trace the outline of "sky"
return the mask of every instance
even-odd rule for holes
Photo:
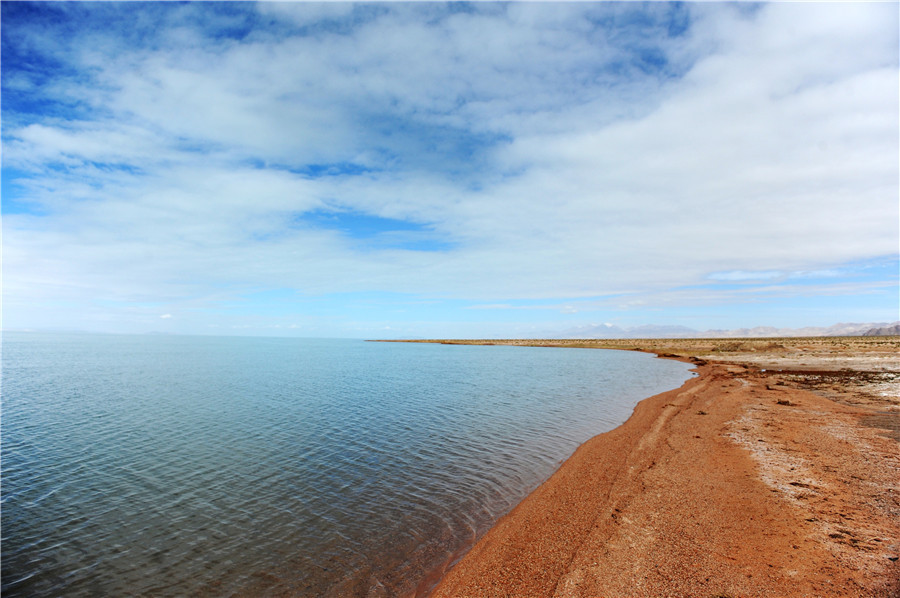
[[[2,2],[2,130],[3,328],[112,332],[377,338],[541,336],[591,324],[687,326],[699,330],[760,326],[795,327],[898,320],[900,249],[900,71],[897,3],[334,3]]]

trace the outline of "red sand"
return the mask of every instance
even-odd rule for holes
[[[680,388],[642,401],[625,425],[586,442],[554,475],[493,528],[441,581],[433,597],[524,596],[900,596],[900,486],[900,445],[881,430],[861,425],[861,419],[872,414],[872,407],[841,404],[796,387],[777,372],[766,372],[736,364],[710,363],[699,366],[700,375]]]

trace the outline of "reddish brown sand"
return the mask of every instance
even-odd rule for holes
[[[765,370],[732,362],[701,362],[698,376],[680,388],[642,401],[625,425],[586,442],[554,475],[492,529],[443,577],[433,597],[572,596],[900,596],[900,445],[888,430],[869,426],[895,426],[898,413],[895,397],[855,391],[846,376],[828,388],[831,399],[809,391],[822,376]],[[897,362],[893,346],[879,356]],[[805,357],[802,365],[808,368],[816,362]]]

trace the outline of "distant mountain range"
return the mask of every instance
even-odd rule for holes
[[[900,336],[900,323],[895,323],[895,324],[888,326],[873,328],[864,333],[863,336]]]
[[[701,331],[683,326],[661,325],[663,326],[648,325],[633,327],[621,327],[610,324],[593,325],[574,328],[561,332],[558,338],[740,338],[785,337],[840,336],[871,336],[900,335],[900,322],[892,323],[841,323],[828,327],[778,328],[761,326],[761,327],[724,330],[717,329]]]

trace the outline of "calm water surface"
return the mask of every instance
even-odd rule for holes
[[[639,399],[679,386],[689,375],[689,365],[637,353],[593,350],[382,343],[335,340],[6,333],[3,338],[2,437],[2,590],[3,596],[216,595],[406,595],[425,588],[424,579],[461,554],[480,534],[552,473],[582,442],[625,421]]]

